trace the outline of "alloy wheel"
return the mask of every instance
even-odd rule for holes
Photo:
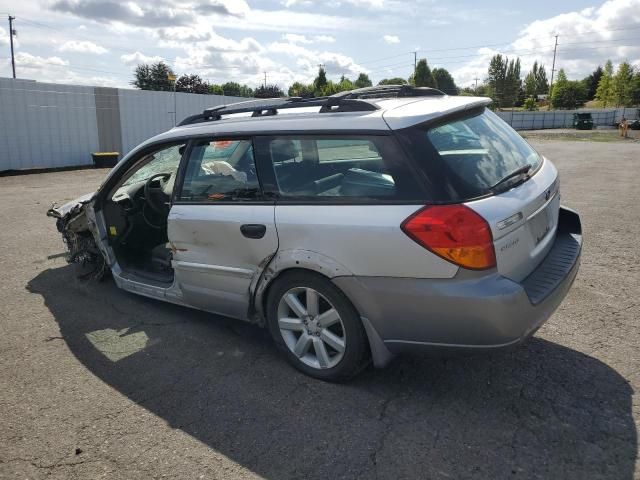
[[[346,334],[344,325],[337,310],[326,298],[313,288],[305,287],[298,287],[288,290],[281,298],[278,305],[278,327],[288,349],[303,363],[313,368],[322,369],[332,368],[340,362],[344,355],[346,344]]]

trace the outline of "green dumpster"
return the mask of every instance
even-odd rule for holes
[[[573,128],[581,130],[589,130],[593,129],[593,121],[591,113],[573,113]]]

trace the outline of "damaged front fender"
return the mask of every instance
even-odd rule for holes
[[[47,212],[47,216],[56,218],[56,227],[61,234],[68,251],[66,259],[68,263],[78,264],[79,268],[78,277],[88,279],[102,279],[108,271],[108,267],[104,257],[97,245],[86,210],[91,206],[95,193],[90,193],[60,206],[53,205]]]

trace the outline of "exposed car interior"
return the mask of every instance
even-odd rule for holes
[[[181,156],[184,150],[184,145],[174,145],[146,155],[127,172],[111,194],[103,207],[109,242],[121,267],[125,270],[150,281],[169,283],[173,281],[173,270],[171,266],[171,251],[167,235],[167,222],[170,206],[170,201]]]
[[[126,173],[109,197],[103,208],[109,241],[120,265],[124,270],[148,281],[171,283],[174,277],[172,265],[172,248],[167,235],[167,221],[178,168],[185,148],[184,144],[162,148],[143,157]],[[216,141],[204,140],[195,144],[191,151],[180,200],[196,202],[222,200],[239,196],[249,197],[258,191],[258,183],[250,140]]]
[[[374,143],[369,140],[349,139],[301,139],[280,138],[270,141],[270,153],[281,195],[286,196],[370,197],[393,196],[395,192],[395,183]]]

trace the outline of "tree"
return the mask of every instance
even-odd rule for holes
[[[632,84],[631,92],[632,98],[632,104],[635,105],[640,105],[640,71],[637,71],[634,76]]]
[[[595,98],[598,85],[601,78],[604,72],[601,66],[598,66],[591,74],[583,79],[583,82],[585,85],[587,93],[587,99],[592,100]]]
[[[338,85],[338,90],[341,91],[347,91],[352,90],[355,88],[354,83],[343,75],[340,80],[340,81]]]
[[[188,93],[205,94],[209,94],[209,84],[201,79],[198,75],[194,74],[189,75],[182,75],[177,79],[175,87],[176,91],[184,92]]]
[[[513,106],[519,96],[521,85],[520,72],[521,68],[519,59],[509,61],[509,59],[499,54],[495,54],[492,58],[489,65],[488,72],[487,83],[489,94],[494,101],[495,107],[509,107]]]
[[[319,67],[318,74],[313,83],[315,91],[317,96],[321,96],[323,88],[327,85],[326,71],[323,67]]]
[[[616,74],[612,78],[611,90],[613,102],[615,106],[628,106],[632,105],[632,93],[634,76],[633,73],[633,69],[628,62],[622,62],[618,67]]]
[[[288,95],[291,97],[296,97],[309,98],[314,97],[314,85],[306,85],[299,82],[295,82],[288,88]]]
[[[524,106],[525,110],[530,111],[537,111],[538,109],[537,102],[535,98],[531,96],[531,97],[526,98],[524,102]]]
[[[417,62],[414,78],[414,85],[417,87],[428,87],[435,88],[436,84],[431,71],[427,63],[427,59],[421,59]]]
[[[504,100],[506,107],[514,106],[517,102],[520,96],[521,84],[522,84],[520,76],[521,71],[520,60],[518,57],[516,60],[512,60],[508,62],[505,81]]]
[[[371,87],[372,83],[368,75],[364,73],[360,73],[356,80],[352,83],[355,88],[360,88]]]
[[[598,100],[602,107],[606,107],[613,103],[612,86],[613,66],[610,60],[608,60],[605,65],[604,70],[597,87],[595,98]]]
[[[378,85],[403,85],[409,83],[404,79],[400,77],[395,77],[393,78],[387,79],[383,79],[378,82]]]
[[[225,93],[223,89],[220,85],[214,84],[210,84],[209,87],[209,92],[210,94],[221,95],[225,95]]]
[[[582,81],[569,81],[563,69],[561,69],[558,74],[557,80],[553,86],[551,97],[551,105],[553,108],[564,109],[575,109],[584,104],[586,95],[586,87]]]
[[[173,82],[169,80],[169,76],[174,76],[174,73],[170,67],[161,61],[150,65],[148,64],[141,64],[137,66],[134,72],[134,79],[131,83],[137,88],[144,90],[169,91],[173,90]]]
[[[434,68],[432,71],[432,75],[434,79],[437,88],[442,91],[446,94],[451,95],[458,95],[458,89],[452,76],[446,69],[442,68]]]
[[[526,96],[535,98],[538,95],[547,94],[549,90],[549,86],[544,66],[540,65],[535,61],[530,72],[526,75],[524,82],[524,91]]]
[[[226,95],[230,96],[247,97],[253,97],[253,90],[245,85],[241,85],[236,82],[227,82],[220,86]]]
[[[283,92],[278,85],[272,84],[268,85],[260,86],[254,90],[254,98],[276,98],[284,96]]]

